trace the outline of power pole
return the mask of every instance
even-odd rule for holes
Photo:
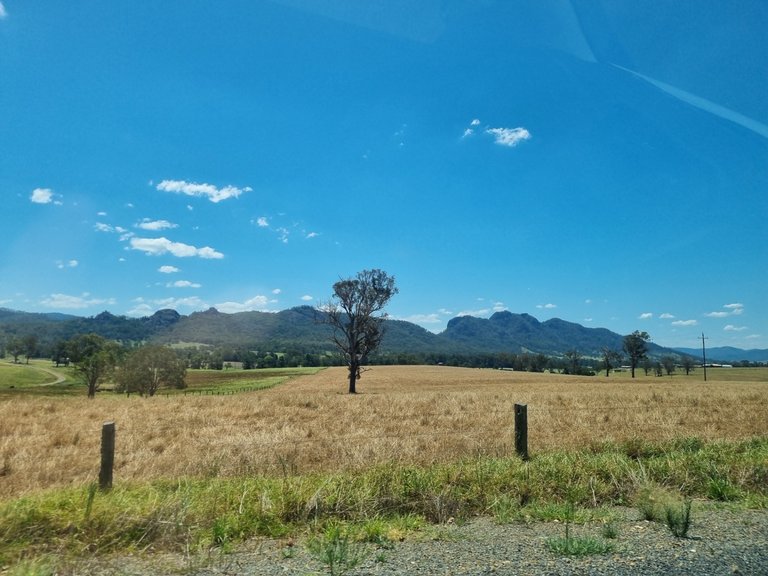
[[[706,366],[706,358],[705,341],[707,339],[702,331],[701,339],[702,341],[702,349],[703,363],[704,379],[705,383],[707,381]]]

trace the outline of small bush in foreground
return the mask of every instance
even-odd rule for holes
[[[556,554],[570,556],[583,556],[609,553],[613,551],[613,544],[598,539],[590,536],[575,537],[567,535],[564,537],[558,537],[547,539],[547,546],[550,551]]]
[[[691,499],[685,499],[681,506],[669,503],[665,506],[666,518],[666,523],[672,534],[678,538],[686,538],[691,522],[691,517],[690,513],[691,507]]]
[[[327,528],[323,534],[311,538],[307,545],[309,551],[315,558],[326,566],[332,576],[340,575],[358,566],[366,559],[368,552],[364,544],[355,541],[350,535],[347,529],[334,523]]]

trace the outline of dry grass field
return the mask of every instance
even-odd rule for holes
[[[528,404],[530,452],[534,453],[563,448],[585,448],[640,438],[655,441],[685,437],[732,440],[768,436],[768,383],[762,370],[755,382],[734,372],[711,373],[706,384],[700,374],[658,378],[639,376],[635,381],[620,373],[609,377],[582,377],[443,367],[394,367],[375,367],[363,374],[358,395],[345,395],[345,370],[336,367],[265,390],[226,396],[163,396],[147,399],[107,394],[90,401],[85,397],[8,396],[0,398],[0,500],[55,487],[86,485],[98,476],[101,423],[115,420],[117,432],[115,482],[139,482],[160,478],[228,476],[360,470],[387,461],[427,465],[481,455],[505,455],[514,452],[513,404]]]

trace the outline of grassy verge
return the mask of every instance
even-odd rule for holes
[[[637,505],[640,518],[647,502],[655,502],[654,491],[661,491],[683,502],[693,499],[722,500],[753,508],[768,508],[768,437],[748,441],[704,443],[692,438],[662,444],[644,443],[639,454],[637,444],[605,445],[599,450],[544,453],[524,462],[517,458],[484,458],[428,467],[379,466],[354,476],[324,474],[271,477],[187,479],[118,486],[104,493],[91,486],[45,492],[0,503],[0,568],[23,561],[29,563],[52,556],[75,558],[84,555],[153,550],[187,551],[229,547],[253,536],[279,537],[326,534],[340,526],[345,539],[383,544],[400,538],[431,523],[459,522],[477,515],[493,516],[500,522],[558,519],[576,524],[596,520],[610,521],[607,506]],[[652,509],[647,512],[653,520],[663,513]]]

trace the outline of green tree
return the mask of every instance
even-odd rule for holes
[[[676,361],[674,357],[668,355],[661,358],[661,363],[667,375],[672,375],[675,371],[676,365]]]
[[[366,362],[368,356],[380,345],[383,335],[383,322],[387,315],[383,310],[387,303],[398,291],[395,285],[395,278],[378,269],[360,271],[354,278],[342,279],[334,284],[332,300],[322,308],[327,322],[333,329],[332,341],[342,354],[348,368],[349,394],[356,394],[356,383],[361,375],[361,368]]]
[[[178,357],[174,351],[164,346],[154,345],[146,345],[132,351],[125,358],[116,374],[116,390],[122,392],[137,392],[142,396],[146,395],[151,397],[162,387],[170,387],[181,389],[186,388],[186,366],[184,361]]]
[[[26,358],[26,364],[28,364],[31,357],[35,356],[37,351],[38,343],[38,339],[36,335],[32,334],[28,334],[21,338],[21,343],[23,348],[23,352]]]
[[[641,360],[640,365],[644,372],[647,377],[654,368],[654,363],[650,358],[646,356]]]
[[[115,342],[93,333],[78,336],[69,341],[68,345],[70,361],[74,363],[75,370],[83,379],[88,389],[88,397],[93,399],[98,391],[103,380],[111,375],[119,357],[120,346]]]
[[[6,347],[8,352],[13,358],[13,363],[18,363],[18,359],[24,352],[24,344],[22,338],[16,336],[12,336],[8,339]]]
[[[606,373],[606,377],[608,377],[611,371],[615,366],[621,362],[622,357],[619,352],[606,347],[601,350],[602,367]]]
[[[685,355],[682,360],[682,366],[685,371],[685,375],[689,375],[691,371],[693,371],[695,367],[695,363],[694,359],[690,356]]]
[[[567,370],[569,374],[576,375],[580,374],[581,370],[581,361],[582,357],[580,353],[575,349],[567,351],[564,355],[567,363]]]
[[[647,343],[650,339],[649,333],[642,331],[636,331],[631,334],[625,336],[623,340],[623,349],[629,358],[631,370],[631,377],[635,378],[635,370],[641,360],[647,357]]]
[[[54,343],[52,354],[52,360],[55,364],[56,368],[63,364],[68,367],[69,361],[69,356],[68,343],[63,340],[59,340]]]

